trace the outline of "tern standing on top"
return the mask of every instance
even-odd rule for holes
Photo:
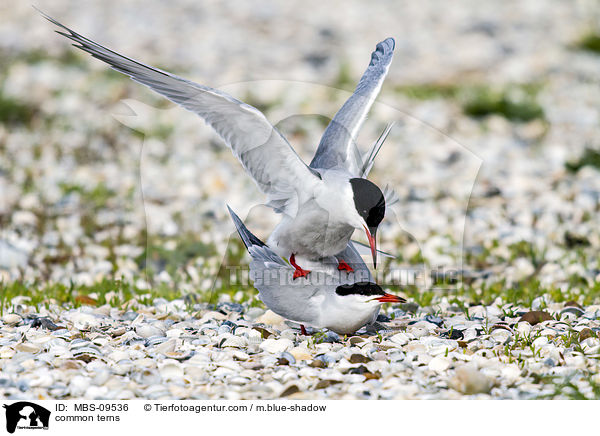
[[[113,68],[198,115],[219,134],[263,192],[268,196],[268,205],[284,216],[268,240],[269,246],[278,254],[289,259],[295,270],[293,278],[306,276],[310,271],[304,270],[296,263],[296,256],[311,260],[337,255],[345,249],[355,229],[365,230],[375,265],[377,256],[376,231],[385,214],[385,196],[376,185],[366,179],[378,152],[390,129],[390,125],[366,155],[361,155],[355,144],[358,132],[380,89],[391,63],[395,44],[392,37],[380,42],[371,56],[371,61],[352,95],[337,113],[325,131],[310,166],[303,162],[280,132],[272,126],[261,112],[221,91],[195,83],[141,63],[112,51],[73,31],[50,17],[43,14],[45,18],[67,32],[57,32],[74,41],[76,46],[108,64]],[[339,268],[351,271],[351,267],[338,255]]]

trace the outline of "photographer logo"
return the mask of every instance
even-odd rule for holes
[[[22,401],[8,405],[4,405],[6,418],[6,428],[9,433],[14,433],[16,429],[25,429],[29,430],[42,429],[47,430],[49,425],[50,416],[51,412],[43,407],[31,402]]]

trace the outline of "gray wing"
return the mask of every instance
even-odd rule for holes
[[[378,94],[385,78],[392,60],[395,43],[393,38],[388,38],[376,45],[376,50],[372,53],[370,63],[358,84],[352,96],[348,99],[329,124],[323,135],[315,155],[310,165],[311,168],[327,169],[339,167],[344,168],[354,175],[360,177],[363,170],[362,158],[355,144],[356,138],[369,110]]]
[[[148,66],[110,50],[75,32],[40,11],[45,18],[68,32],[56,32],[76,42],[74,46],[109,64],[112,68],[126,75],[188,110],[197,114],[222,138],[268,198],[271,203],[277,205],[279,211],[294,215],[298,202],[298,197],[303,197],[319,179],[318,173],[309,168],[294,151],[282,134],[273,127],[259,110],[236,99],[221,91],[189,81],[164,71]]]

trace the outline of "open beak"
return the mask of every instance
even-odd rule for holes
[[[382,303],[403,303],[407,301],[403,298],[392,294],[387,294],[387,293],[382,296],[375,298],[378,301]]]
[[[364,228],[368,239],[371,250],[373,261],[374,268],[376,268],[377,264],[377,256],[376,239],[376,235],[377,229],[376,227],[369,229],[365,226],[363,225]]]

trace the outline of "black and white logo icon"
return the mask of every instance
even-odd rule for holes
[[[48,429],[51,412],[43,407],[31,402],[21,401],[23,402],[17,402],[10,405],[4,405],[6,417],[6,428],[9,433],[14,433],[16,429]]]

